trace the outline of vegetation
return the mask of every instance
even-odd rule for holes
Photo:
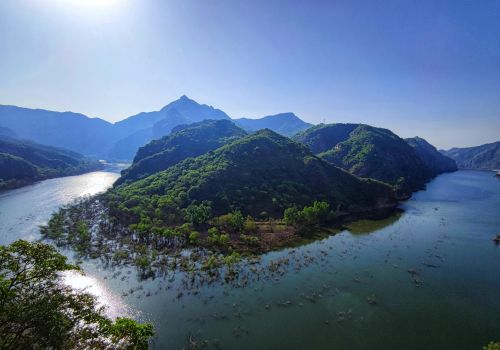
[[[491,143],[473,147],[461,148],[453,148],[447,151],[441,151],[444,155],[451,158],[456,161],[457,167],[465,169],[473,169],[496,170],[500,169],[500,142]]]
[[[140,324],[131,319],[119,318],[113,321],[105,316],[103,308],[98,306],[96,298],[89,294],[76,291],[62,284],[59,278],[61,272],[79,268],[68,263],[66,258],[57,252],[52,246],[40,243],[31,243],[20,240],[8,246],[0,246],[0,349],[148,349],[148,339],[154,334],[151,324]]]
[[[120,184],[137,180],[148,176],[172,166],[189,157],[195,157],[216,149],[227,143],[233,141],[246,135],[244,131],[228,120],[208,120],[176,128],[170,135],[151,142],[138,150],[132,165],[127,169],[123,171],[121,177],[116,184]]]
[[[423,162],[415,151],[409,144],[389,130],[361,124],[319,124],[297,135],[294,139],[310,147],[312,151],[320,157],[358,176],[376,179],[392,185],[402,194],[406,195],[423,186],[433,175],[431,171]]]
[[[433,176],[446,172],[452,172],[457,170],[457,166],[454,160],[448,157],[441,154],[435,147],[430,144],[425,140],[419,137],[417,137],[404,139],[412,147],[413,147],[416,153],[430,171]]]
[[[335,219],[335,213],[330,208],[329,204],[326,202],[321,202],[315,201],[312,206],[306,206],[301,210],[295,207],[286,209],[284,213],[284,219],[285,223],[292,225],[298,228],[298,233],[304,235],[312,232],[332,221]]]
[[[190,223],[197,227],[208,222],[212,214],[215,225],[231,233],[241,233],[245,226],[247,216],[265,219],[270,217],[281,218],[285,209],[296,206],[303,207],[317,200],[327,202],[334,210],[343,213],[370,211],[379,207],[392,207],[397,204],[390,188],[381,183],[371,180],[362,180],[347,173],[312,155],[307,148],[269,130],[263,130],[196,158],[190,158],[166,170],[127,185],[119,186],[104,195],[112,217],[121,222],[149,232],[160,232],[166,228]]]
[[[101,167],[100,163],[88,159],[77,153],[53,147],[45,146],[26,141],[22,141],[7,137],[0,137],[0,190],[18,187],[40,180],[55,177],[78,174],[84,172],[98,169]]]

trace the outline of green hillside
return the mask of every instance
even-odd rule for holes
[[[396,187],[400,193],[406,195],[423,186],[432,176],[431,172],[409,144],[389,130],[361,124],[321,124],[296,135],[295,140],[304,143],[318,156],[360,177],[367,177],[383,181]]]
[[[500,170],[500,142],[496,142],[473,147],[461,148],[453,148],[447,151],[440,151],[446,156],[451,158],[456,161],[456,163],[459,168],[468,169],[495,170]]]
[[[291,207],[303,207],[317,201],[326,201],[336,212],[363,212],[382,207],[394,207],[396,202],[392,189],[377,181],[360,179],[316,157],[304,146],[266,129],[231,143],[197,158],[190,158],[163,171],[128,185],[120,186],[107,193],[106,198],[112,214],[124,223],[139,223],[141,227],[150,229],[178,225],[187,221],[186,213],[203,204],[207,207],[211,217],[239,210],[245,215],[264,218],[271,217],[282,217],[284,210]]]
[[[100,163],[89,159],[77,153],[70,151],[58,148],[10,138],[0,138],[0,189],[5,189],[19,187],[40,180],[55,177],[77,174],[101,168]]]
[[[448,157],[443,155],[432,145],[425,140],[419,137],[405,139],[406,142],[412,147],[423,162],[430,170],[433,176],[446,172],[452,172],[457,170],[457,165],[454,160]]]
[[[228,120],[208,120],[200,122],[176,127],[170,135],[160,139],[153,141],[139,149],[131,166],[122,172],[122,176],[117,182],[117,184],[134,181],[148,176],[165,169],[189,157],[195,157],[218,148],[227,143],[233,141],[246,135],[244,131]]]

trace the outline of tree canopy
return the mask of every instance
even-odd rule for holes
[[[140,324],[129,318],[119,318],[114,321],[105,316],[103,307],[99,306],[95,297],[90,294],[74,290],[62,283],[59,278],[62,271],[79,270],[77,266],[68,263],[66,257],[58,253],[53,246],[41,243],[35,243],[19,240],[8,246],[0,246],[0,349],[135,349],[142,350],[148,348],[148,340],[153,334],[152,324]]]

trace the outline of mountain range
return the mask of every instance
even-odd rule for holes
[[[389,130],[362,124],[321,124],[310,128],[294,137],[295,140],[304,144],[310,148],[313,153],[319,157],[360,177],[367,177],[379,180],[395,186],[401,195],[405,196],[420,188],[433,177],[443,172],[457,170],[454,161],[441,155],[436,149],[424,140],[419,138],[404,140]]]
[[[500,170],[500,142],[494,142],[478,146],[463,148],[453,148],[447,151],[443,150],[441,152],[446,156],[455,160],[459,168],[466,169],[498,170]]]
[[[175,126],[197,122],[207,119],[215,120],[219,119],[232,120],[227,114],[219,109],[204,104],[200,104],[184,95],[157,111],[140,113],[113,124],[99,118],[90,118],[82,114],[70,112],[57,112],[40,109],[31,109],[13,106],[0,105],[0,127],[5,129],[23,139],[31,140],[38,143],[60,147],[79,152],[85,155],[108,160],[132,160],[138,148],[146,144],[150,141],[168,135]],[[285,113],[258,119],[235,119],[236,123],[246,130],[253,131],[263,128],[267,128],[286,135],[290,135],[307,128],[310,124],[304,122],[292,113]]]
[[[195,157],[216,149],[239,138],[246,136],[247,133],[230,121],[225,119],[221,120],[207,120],[187,125],[178,126],[173,129],[171,134],[160,139],[152,141],[139,149],[130,167],[122,171],[122,176],[117,180],[116,184],[135,181],[166,169],[171,166],[189,157]]]
[[[305,122],[295,115],[294,113],[289,112],[287,113],[282,113],[268,116],[257,119],[243,118],[233,120],[240,127],[249,132],[253,132],[258,130],[267,128],[285,136],[291,136],[299,132],[307,129],[313,125]]]
[[[358,178],[322,159],[313,155],[307,147],[268,129],[264,129],[255,133],[239,138],[220,147],[194,158],[187,158],[163,170],[139,180],[117,186],[106,194],[106,201],[111,210],[112,215],[124,223],[137,225],[153,232],[159,232],[165,228],[181,224],[186,221],[186,213],[202,205],[212,214],[216,216],[239,210],[245,215],[262,218],[281,218],[285,209],[293,207],[303,207],[317,201],[325,201],[338,213],[364,213],[387,208],[394,208],[397,202],[392,188],[382,182]]]

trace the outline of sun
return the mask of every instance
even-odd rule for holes
[[[59,5],[59,7],[70,9],[83,10],[89,10],[93,11],[109,9],[116,7],[126,0],[52,0]]]
[[[119,0],[65,0],[65,2],[72,5],[81,7],[96,8],[108,8],[116,5],[121,1]]]

